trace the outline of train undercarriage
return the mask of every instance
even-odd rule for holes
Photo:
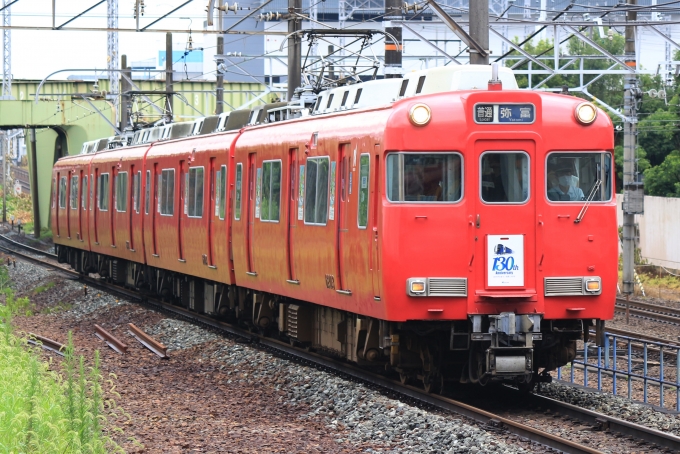
[[[95,273],[107,281],[152,295],[190,310],[234,322],[270,336],[288,340],[292,344],[311,349],[367,367],[398,375],[401,381],[420,384],[429,392],[440,392],[446,383],[470,383],[484,385],[498,381],[512,382],[529,391],[536,382],[551,381],[548,372],[572,361],[576,355],[576,340],[583,338],[588,341],[591,326],[595,325],[598,338],[604,329],[604,323],[598,320],[542,320],[539,314],[516,314],[507,312],[496,315],[473,315],[467,320],[390,322],[233,285],[227,285],[141,264],[64,246],[56,245],[59,263],[67,263],[80,274]]]

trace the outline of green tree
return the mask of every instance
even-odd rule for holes
[[[645,190],[646,194],[650,195],[668,197],[680,197],[680,152],[674,149],[664,160],[660,165],[648,169],[644,172],[645,180]]]
[[[622,191],[623,183],[623,145],[615,145],[615,150],[616,182],[616,187],[619,193]],[[644,148],[638,146],[636,150],[637,167],[637,171],[642,174],[648,169],[650,168],[650,164],[646,157],[646,152]]]
[[[674,150],[680,149],[680,134],[677,126],[680,121],[680,118],[674,113],[660,109],[655,112],[643,118],[638,124],[638,144],[646,150],[649,161],[652,166],[659,166],[669,154]]]

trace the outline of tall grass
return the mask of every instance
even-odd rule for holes
[[[12,326],[12,316],[25,311],[28,305],[28,298],[15,298],[12,289],[4,288],[5,302],[0,307],[0,452],[31,453],[106,453],[123,451],[102,430],[105,409],[102,390],[99,352],[95,352],[93,366],[87,368],[83,357],[75,354],[72,337],[69,332],[63,367],[63,376],[58,373],[55,366],[40,360],[37,352],[27,346],[26,339],[14,333]],[[5,266],[0,266],[0,281],[6,272]]]

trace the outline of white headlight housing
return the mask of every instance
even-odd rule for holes
[[[575,112],[575,117],[579,123],[584,125],[588,125],[594,122],[597,117],[597,108],[592,103],[588,102],[584,102],[576,106]]]
[[[412,124],[416,126],[424,126],[430,122],[431,118],[431,112],[430,108],[425,104],[419,103],[412,106],[409,111],[409,119]]]

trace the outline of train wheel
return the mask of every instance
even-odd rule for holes
[[[442,374],[428,374],[423,376],[423,385],[425,392],[430,393],[435,393],[437,394],[442,392],[444,384],[444,380]]]
[[[399,378],[402,385],[406,385],[409,380],[409,378],[408,374],[401,372],[399,374]]]

